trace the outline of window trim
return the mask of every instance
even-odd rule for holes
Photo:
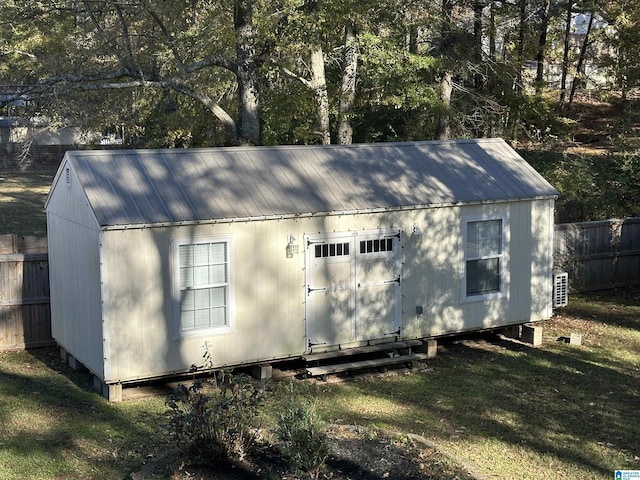
[[[509,228],[508,217],[504,212],[497,214],[487,214],[464,216],[462,220],[462,245],[461,302],[466,303],[475,302],[504,297],[506,293],[506,287],[508,280],[508,237],[507,233]],[[501,251],[498,255],[494,255],[473,257],[468,257],[467,244],[468,227],[470,223],[493,221],[496,220],[501,220]],[[469,261],[498,258],[500,263],[499,276],[499,289],[488,293],[472,294],[467,294],[467,267]]]
[[[180,340],[185,339],[228,334],[235,332],[235,322],[233,302],[232,262],[233,254],[231,236],[201,236],[199,237],[187,237],[175,238],[171,240],[172,262],[172,306],[174,334],[174,340]],[[182,331],[180,256],[180,247],[186,245],[208,244],[209,243],[224,243],[226,246],[226,258],[227,276],[225,285],[226,287],[226,325],[214,327],[201,328],[188,331]]]

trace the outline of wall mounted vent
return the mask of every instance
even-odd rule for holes
[[[567,306],[568,302],[568,272],[555,272],[553,275],[553,306],[554,308]]]

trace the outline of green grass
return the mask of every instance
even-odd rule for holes
[[[353,424],[362,427],[363,439],[383,429],[404,442],[408,434],[418,434],[435,443],[442,455],[428,454],[432,463],[454,460],[454,464],[475,466],[477,471],[492,478],[544,479],[569,478],[610,479],[615,469],[639,469],[640,461],[640,289],[622,289],[617,291],[571,297],[570,306],[545,324],[544,344],[537,349],[489,337],[442,342],[439,356],[408,374],[402,373],[336,384],[321,383],[314,389],[306,382],[297,383],[296,390],[317,397],[317,407],[325,420],[336,424]],[[91,376],[70,370],[62,363],[54,349],[40,349],[29,352],[0,352],[0,480],[29,478],[48,479],[75,478],[98,479],[128,478],[132,472],[146,471],[147,478],[170,478],[181,465],[160,429],[164,422],[164,399],[159,397],[109,404],[91,390]],[[581,347],[556,340],[573,332],[583,333]],[[292,392],[287,388],[275,388],[284,397]]]
[[[623,295],[577,296],[558,318],[546,322],[544,346],[537,348],[520,348],[511,343],[491,344],[476,342],[456,346],[453,352],[442,354],[420,373],[392,376],[325,387],[320,403],[324,416],[340,422],[379,426],[397,431],[420,434],[442,446],[444,452],[478,466],[480,472],[500,478],[611,478],[615,469],[640,469],[640,303],[637,290],[623,290]],[[577,331],[583,334],[583,346],[572,346],[556,339]]]
[[[54,174],[0,174],[0,234],[15,234],[23,236],[46,236],[46,216],[44,206]]]
[[[157,431],[164,409],[163,399],[157,398],[111,406],[91,390],[91,377],[70,370],[55,356],[55,349],[39,349],[32,352],[0,352],[0,479],[50,479],[73,478],[102,479],[125,478],[132,472],[137,470],[159,445]]]

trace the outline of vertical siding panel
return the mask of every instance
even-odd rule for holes
[[[63,174],[53,186],[47,204],[48,242],[51,255],[49,259],[52,333],[56,341],[99,377],[103,375],[102,315],[100,285],[101,276],[99,266],[99,240],[100,236],[97,223],[73,170],[68,185]]]

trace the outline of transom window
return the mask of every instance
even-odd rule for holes
[[[384,238],[382,239],[366,240],[360,241],[359,245],[361,254],[367,253],[388,252],[393,250],[393,238]]]
[[[218,330],[229,328],[229,288],[228,241],[205,241],[196,243],[180,242],[177,246],[177,251],[179,270],[178,278],[180,299],[179,318],[179,332],[181,336],[197,335],[210,333],[214,333]]]
[[[342,256],[350,256],[349,249],[349,242],[340,242],[338,243],[330,243],[316,244],[314,248],[314,254],[315,258],[337,257]]]
[[[466,221],[465,248],[465,291],[467,297],[488,295],[501,292],[502,284],[504,248],[503,233],[503,218],[493,218],[493,219]]]

